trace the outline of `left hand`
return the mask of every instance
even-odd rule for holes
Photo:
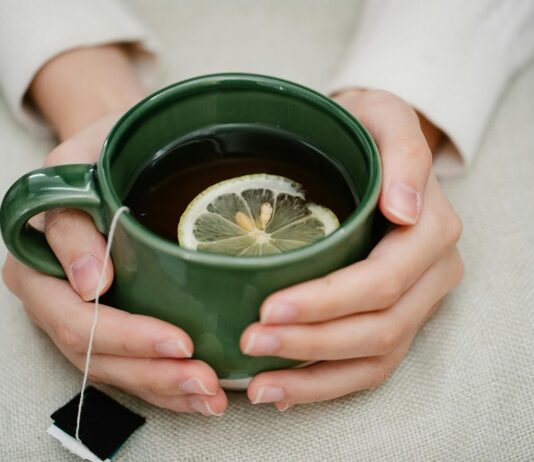
[[[219,385],[215,371],[207,363],[191,358],[195,347],[188,334],[178,327],[162,320],[136,314],[101,304],[89,373],[91,382],[111,384],[158,406],[178,412],[198,412],[206,416],[219,415],[227,408],[227,397]],[[80,370],[84,371],[90,329],[94,314],[93,301],[103,263],[106,246],[105,238],[97,231],[91,218],[86,213],[72,209],[56,209],[45,214],[44,227],[46,239],[64,269],[69,281],[49,276],[32,269],[9,255],[3,269],[3,276],[6,286],[19,297],[28,315],[51,339],[67,359]],[[105,137],[115,122],[118,115],[110,114],[79,131],[53,150],[46,158],[46,166],[73,163],[92,163],[97,160]],[[102,293],[106,292],[113,280],[113,267],[110,261],[105,269],[106,283]]]
[[[249,399],[254,403],[273,403],[281,411],[292,405],[332,399],[360,390],[374,388],[383,383],[403,358],[418,331],[439,305],[441,299],[459,283],[463,276],[463,264],[456,245],[462,230],[461,223],[431,172],[431,152],[414,110],[400,98],[384,91],[352,91],[338,96],[338,101],[356,116],[368,129],[377,143],[383,163],[383,185],[379,205],[382,212],[390,221],[400,225],[384,237],[366,259],[322,277],[274,293],[265,300],[260,311],[260,321],[248,327],[241,336],[241,350],[251,356],[271,355],[318,363],[305,368],[264,372],[254,378],[248,388]]]

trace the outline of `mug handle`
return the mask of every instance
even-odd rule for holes
[[[37,214],[49,209],[64,207],[80,209],[90,214],[97,228],[101,232],[105,231],[102,201],[94,180],[95,166],[88,164],[69,164],[34,170],[21,177],[13,184],[4,197],[0,210],[0,223],[2,235],[7,248],[16,258],[32,268],[55,277],[66,278],[64,270],[48,244],[44,234],[29,225],[28,220]]]

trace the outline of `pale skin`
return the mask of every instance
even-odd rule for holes
[[[374,388],[383,383],[403,358],[417,332],[438,307],[442,298],[461,281],[464,268],[456,244],[461,234],[461,223],[431,172],[431,152],[440,141],[441,133],[400,98],[386,92],[369,90],[347,90],[334,97],[363,122],[376,140],[383,161],[384,181],[379,205],[386,218],[400,226],[385,236],[366,259],[321,278],[290,287],[269,296],[260,307],[260,321],[248,327],[241,336],[241,350],[252,356],[271,355],[319,362],[306,368],[261,373],[252,380],[247,392],[252,403],[272,403],[281,411],[293,405],[332,399],[361,390]],[[206,363],[192,359],[194,345],[188,335],[178,327],[153,318],[131,314],[103,305],[96,334],[90,377],[93,381],[117,386],[157,406],[181,412],[199,412],[204,415],[220,415],[228,405],[226,395],[218,384],[216,374]],[[52,60],[42,68],[32,84],[29,96],[55,129],[62,143],[47,156],[46,165],[96,161],[104,138],[118,116],[146,94],[131,67],[125,50],[118,45],[70,51]],[[9,256],[3,270],[5,285],[21,299],[30,318],[47,333],[65,356],[78,368],[82,369],[94,307],[92,302],[105,251],[105,241],[86,214],[74,210],[57,210],[48,213],[45,220],[45,236],[65,269],[69,281],[61,280],[36,272]],[[106,290],[114,279],[111,263],[106,269]]]

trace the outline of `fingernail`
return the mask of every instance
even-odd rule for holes
[[[263,323],[288,323],[296,320],[298,315],[296,307],[290,305],[273,303],[269,303],[263,308],[260,321]]]
[[[193,377],[184,382],[180,387],[181,390],[186,393],[197,394],[208,395],[212,396],[217,393],[214,391],[210,391],[199,378]]]
[[[247,354],[264,355],[274,353],[280,346],[280,341],[274,336],[270,334],[262,333],[252,333],[244,349],[244,353]]]
[[[278,387],[264,386],[259,388],[254,400],[253,399],[252,404],[269,403],[281,401],[286,398],[284,389]]]
[[[102,263],[92,255],[85,255],[73,263],[71,267],[71,270],[76,288],[81,297],[86,301],[94,299],[98,284],[102,267]]]
[[[275,402],[275,406],[280,412],[284,412],[290,407],[290,403],[288,402]]]
[[[403,183],[396,182],[389,187],[387,195],[387,210],[401,220],[409,224],[415,224],[419,214],[421,203],[420,195],[415,189]]]
[[[222,411],[221,413],[217,413],[213,410],[208,402],[203,400],[198,399],[194,399],[191,401],[191,405],[192,409],[206,416],[221,416],[223,415]]]
[[[165,357],[176,358],[191,358],[193,352],[189,350],[181,340],[172,340],[158,343],[155,346],[156,351],[161,355]]]

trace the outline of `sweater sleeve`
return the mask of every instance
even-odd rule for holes
[[[128,44],[131,57],[142,79],[147,83],[153,77],[156,66],[157,43],[150,34],[119,0],[41,0],[37,1],[23,0],[1,0],[0,8],[0,90],[9,108],[17,120],[34,132],[45,132],[49,129],[44,122],[25,100],[27,90],[37,72],[48,61],[61,53],[78,47],[95,46],[111,43],[121,43]]]
[[[528,63],[534,52],[534,0],[478,0],[474,1],[454,0],[412,0],[408,2],[393,0],[367,1],[362,14],[360,27],[348,49],[346,59],[331,82],[328,91],[333,92],[352,87],[373,88],[387,90],[405,99],[447,135],[448,141],[435,157],[435,168],[440,175],[460,174],[472,164],[483,134],[498,100],[515,74]]]

